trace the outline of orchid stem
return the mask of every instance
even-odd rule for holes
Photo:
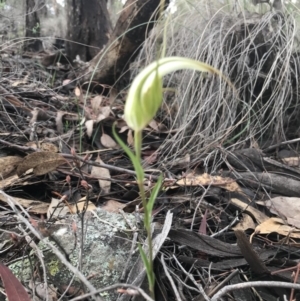
[[[136,157],[140,164],[140,166],[139,170],[136,170],[137,174],[137,181],[139,188],[140,192],[140,196],[142,201],[144,212],[144,226],[146,230],[148,239],[149,259],[150,271],[151,269],[152,273],[151,277],[153,281],[149,282],[150,287],[149,288],[151,297],[154,299],[154,279],[155,277],[153,267],[153,251],[152,242],[151,223],[151,219],[152,213],[148,211],[147,200],[144,185],[144,171],[142,167],[142,159],[141,155],[142,141],[142,131],[135,131],[134,136],[134,145]]]

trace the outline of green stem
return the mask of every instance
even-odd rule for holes
[[[140,161],[141,163],[141,156],[142,140],[142,131],[135,131],[134,134],[134,145],[136,156]]]
[[[148,212],[147,200],[145,191],[144,186],[144,170],[143,170],[141,161],[142,161],[141,155],[142,141],[142,131],[135,131],[134,136],[134,144],[136,156],[137,159],[140,163],[141,168],[139,170],[136,170],[137,174],[137,182],[139,187],[140,193],[140,195],[142,202],[144,210],[144,226],[146,230],[148,239],[149,258],[149,262],[151,273],[151,275],[152,281],[149,281],[149,288],[151,297],[154,299],[154,283],[155,277],[153,267],[153,248],[152,243],[151,222],[152,212]]]

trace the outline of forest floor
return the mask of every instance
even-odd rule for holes
[[[219,157],[202,160],[191,166],[188,157],[180,158],[168,168],[161,167],[159,147],[166,136],[166,131],[159,126],[159,120],[154,120],[144,132],[142,157],[145,168],[145,188],[150,191],[162,171],[164,177],[163,186],[153,209],[153,223],[164,232],[154,264],[157,283],[155,300],[211,300],[215,294],[227,285],[237,285],[251,281],[278,281],[282,283],[300,283],[298,276],[300,252],[300,184],[299,153],[293,147],[298,141],[292,141],[270,146],[263,150],[253,147],[227,152],[220,147]],[[0,127],[0,230],[1,261],[9,267],[17,259],[32,255],[24,234],[18,226],[23,225],[28,236],[34,238],[32,232],[20,217],[26,218],[32,227],[45,236],[51,236],[51,227],[68,216],[76,216],[81,218],[97,208],[121,216],[134,213],[142,218],[143,212],[135,179],[135,173],[130,161],[116,142],[112,133],[113,123],[123,141],[132,146],[133,134],[122,118],[127,92],[117,93],[112,89],[110,94],[102,95],[84,91],[73,81],[66,78],[73,67],[59,63],[42,65],[43,59],[37,59],[29,54],[22,56],[9,52],[2,55],[0,89],[1,94]],[[288,300],[296,300],[297,294],[289,288],[249,287],[226,292],[225,300]],[[85,294],[83,289],[71,294],[70,286],[66,300]],[[60,296],[66,288],[59,287],[59,283],[52,283],[57,288],[56,299]],[[130,295],[130,291],[119,291],[118,300]],[[31,272],[33,277],[38,268],[34,265]],[[144,242],[145,238],[141,232],[138,241]],[[129,275],[132,267],[127,267]],[[29,290],[31,285],[24,283]],[[126,284],[133,284],[127,279]]]

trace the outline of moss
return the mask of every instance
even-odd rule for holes
[[[60,268],[60,264],[57,260],[53,260],[46,264],[46,265],[51,276],[55,276],[60,270],[61,266]]]

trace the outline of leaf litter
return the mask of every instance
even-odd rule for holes
[[[212,121],[209,110],[201,115],[201,125],[206,129],[190,135],[193,124],[184,124],[186,137],[180,137],[180,127],[176,122],[171,126],[171,114],[177,116],[178,104],[171,105],[164,103],[162,111],[149,125],[143,136],[143,163],[145,167],[145,187],[151,189],[162,171],[164,176],[163,187],[156,201],[153,216],[153,232],[156,251],[160,253],[155,262],[157,277],[160,281],[157,296],[162,298],[167,290],[171,301],[175,295],[166,276],[168,271],[170,277],[181,286],[181,291],[186,300],[202,300],[199,283],[210,298],[223,280],[225,284],[244,282],[246,278],[274,280],[274,270],[282,281],[289,282],[292,272],[284,272],[284,268],[297,267],[299,259],[300,233],[299,213],[300,201],[298,150],[294,143],[262,146],[252,139],[241,138],[242,143],[232,147],[235,136],[226,136],[226,129],[220,128],[218,133],[225,134],[221,138],[205,137],[205,132],[220,124],[225,115],[234,118],[224,108],[216,113],[217,118]],[[115,89],[111,87],[111,95],[87,94],[86,105],[82,88],[77,86],[66,94],[60,94],[29,78],[20,76],[13,81],[9,79],[5,87],[1,87],[4,108],[1,129],[0,188],[5,194],[0,194],[1,206],[10,212],[0,216],[3,242],[5,231],[10,231],[14,252],[0,255],[3,262],[8,262],[23,254],[21,249],[27,245],[20,228],[12,226],[11,222],[24,225],[24,216],[42,232],[51,227],[62,227],[68,217],[77,216],[89,225],[94,225],[96,219],[106,225],[111,221],[89,216],[100,208],[125,220],[131,232],[139,230],[139,241],[146,241],[141,224],[143,213],[132,165],[113,137],[111,129],[114,122],[121,138],[129,147],[133,146],[133,134],[122,118],[125,97],[112,105],[112,98],[117,96]],[[139,273],[144,273],[143,263],[139,259],[125,271],[127,283],[142,283],[143,277],[138,278]],[[258,289],[255,294],[249,290],[249,298],[254,298],[257,293],[260,299],[275,300],[285,294],[289,294],[289,290],[267,292]],[[64,79],[64,70],[57,68],[56,86],[70,83]],[[76,237],[76,225],[69,223],[68,234]],[[236,300],[251,300],[232,293],[231,297]],[[112,270],[116,269],[112,260],[105,262]],[[126,232],[126,241],[131,243],[135,239]],[[136,213],[136,221],[127,219],[130,213]],[[182,282],[192,274],[195,281]],[[209,83],[211,79],[201,78],[202,83]],[[111,225],[110,235],[118,225]],[[100,242],[101,238],[95,235],[94,242]],[[197,122],[192,115],[192,122],[196,128]],[[31,82],[36,82],[36,89],[32,89]],[[33,238],[33,234],[29,230],[25,233]],[[48,80],[44,73],[43,77],[44,83]],[[293,145],[295,152],[288,152]],[[260,132],[254,138],[260,140]],[[40,223],[45,223],[45,228],[40,227]],[[31,66],[33,75],[37,71]],[[289,155],[280,156],[282,151]],[[244,127],[239,124],[232,127]],[[8,272],[1,268],[3,274]],[[54,271],[48,268],[47,273]],[[187,147],[182,147],[184,141]]]

